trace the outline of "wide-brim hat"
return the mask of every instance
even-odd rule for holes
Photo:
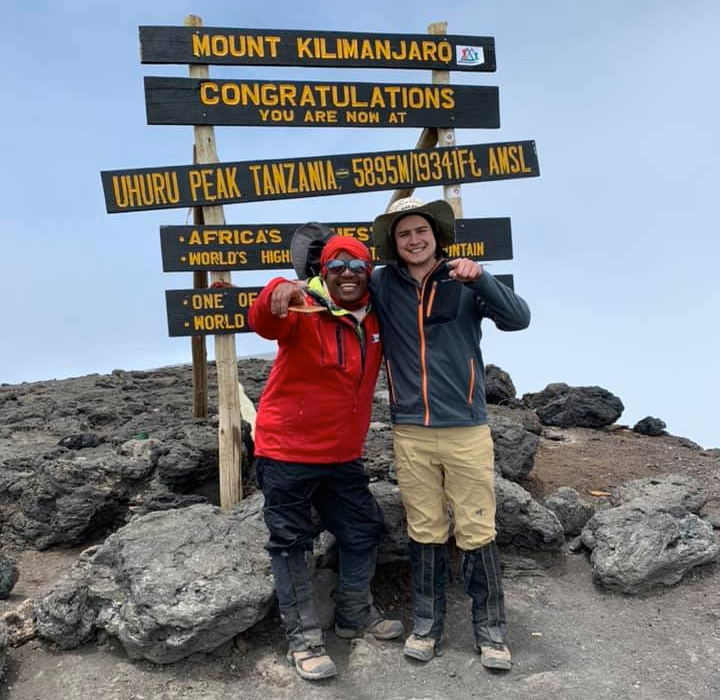
[[[290,245],[290,252],[292,264],[298,279],[303,280],[321,274],[321,266],[320,259],[323,247],[328,240],[335,235],[331,229],[325,225],[317,222],[310,222],[297,228],[294,233]]]
[[[434,229],[439,247],[443,248],[455,242],[455,215],[451,206],[446,200],[437,200],[427,203],[417,197],[407,197],[395,201],[389,208],[387,212],[377,217],[374,222],[372,228],[373,238],[376,251],[381,259],[397,260],[397,252],[392,234],[395,223],[400,219],[406,216],[415,214],[430,218],[435,225]]]

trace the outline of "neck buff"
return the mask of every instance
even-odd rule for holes
[[[372,269],[370,253],[367,247],[362,243],[352,238],[341,236],[333,236],[325,245],[322,251],[320,260],[322,268],[322,276],[324,281],[327,276],[327,272],[326,263],[330,260],[335,259],[341,253],[346,253],[354,258],[364,260],[368,265],[368,278]],[[365,308],[369,302],[369,292],[367,289],[365,294],[355,302],[351,304],[346,302],[342,303],[331,295],[332,300],[337,306],[351,310],[355,310]]]

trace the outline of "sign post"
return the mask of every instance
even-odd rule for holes
[[[452,207],[456,218],[461,218],[463,215],[460,184],[454,183],[443,184],[443,192],[444,198]],[[438,144],[441,146],[454,146],[456,142],[455,139],[455,128],[447,128],[447,124],[445,128],[438,128]],[[434,84],[438,84],[445,85],[449,83],[449,74],[448,70],[432,70],[432,79]],[[447,27],[447,22],[436,22],[428,25],[428,31],[431,35],[442,36],[446,35]]]
[[[192,362],[193,404],[193,418],[208,418],[208,371],[205,335],[194,335],[191,340]],[[193,273],[193,286],[197,289],[207,288],[208,284],[208,274],[205,268],[194,268]],[[194,226],[204,226],[203,211],[201,207],[192,207]],[[197,163],[196,149],[193,145],[193,161]]]
[[[219,434],[219,467],[220,503],[222,508],[229,509],[242,499],[242,484],[241,475],[242,445],[241,414],[238,381],[236,348],[234,335],[230,334],[215,335],[215,353],[218,389]],[[218,162],[213,126],[195,125],[194,129],[197,166],[214,164]],[[220,226],[225,223],[222,205],[204,205],[202,212],[205,225]],[[227,271],[215,271],[211,273],[211,284],[231,285],[231,273]],[[207,65],[191,65],[189,69],[192,78],[207,78],[209,73]],[[202,19],[196,16],[189,15],[185,21],[186,26],[202,26]]]

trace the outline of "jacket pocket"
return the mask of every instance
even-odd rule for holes
[[[342,323],[331,320],[320,323],[319,331],[321,346],[322,366],[326,367],[345,368],[347,360],[346,333]]]

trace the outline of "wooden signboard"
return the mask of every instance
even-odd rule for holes
[[[301,224],[255,224],[243,225],[227,224],[221,227],[199,226],[161,226],[160,231],[163,266],[164,272],[176,272],[200,270],[239,270],[288,269],[292,267],[290,244],[294,232]],[[482,261],[512,259],[511,227],[509,218],[479,218],[456,220],[456,241],[446,250],[451,257],[467,257]],[[372,243],[371,222],[347,222],[326,224],[338,234],[352,237],[368,245],[374,264],[385,264],[385,260],[379,258]]]
[[[218,205],[222,204],[343,194],[453,183],[489,181],[540,176],[534,140],[428,149],[375,152],[261,161],[222,162],[204,165],[173,166],[101,172],[107,212],[112,213],[155,209]]]
[[[232,28],[202,27],[143,26],[139,28],[141,62],[148,64],[166,64],[263,65],[315,67],[431,69],[492,72],[496,70],[495,44],[492,37],[450,35],[442,36],[399,34]]]
[[[185,78],[145,77],[147,124],[198,124],[236,126],[388,127],[415,127],[496,128],[500,127],[498,87],[459,85],[409,84],[388,84],[349,82],[312,82],[237,80],[205,80]]]
[[[172,290],[165,291],[169,336],[171,337],[243,333],[252,332],[248,320],[248,310],[263,287],[228,287],[222,288]],[[513,275],[496,275],[496,279],[513,289]]]
[[[209,335],[250,332],[247,317],[248,309],[263,287],[238,288],[234,287],[175,290],[165,291],[169,333],[169,337],[200,335]]]

